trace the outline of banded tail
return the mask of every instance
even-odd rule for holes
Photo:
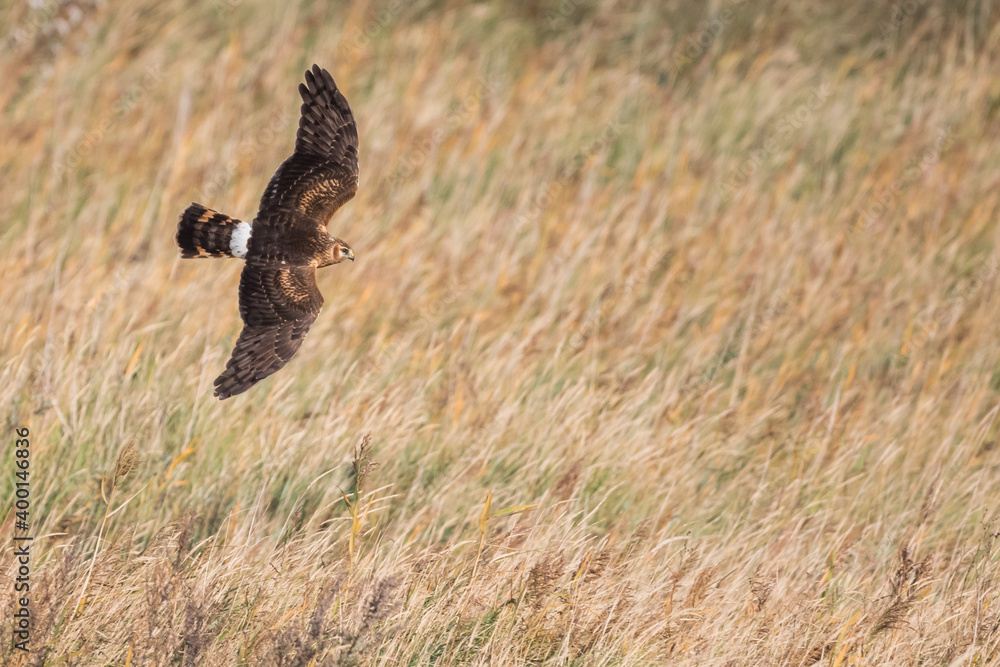
[[[247,251],[251,228],[250,224],[227,216],[193,202],[179,217],[175,239],[183,258],[223,257],[245,258]]]

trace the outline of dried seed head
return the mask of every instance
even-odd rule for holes
[[[763,566],[759,565],[749,579],[750,599],[748,606],[751,613],[756,613],[762,611],[767,603],[776,582],[776,577],[772,574],[767,574],[763,572]]]
[[[116,462],[114,480],[115,485],[119,481],[124,478],[137,467],[139,460],[136,448],[133,441],[129,441],[119,452]]]
[[[571,497],[580,479],[583,467],[582,460],[578,459],[566,469],[562,476],[557,483],[554,492],[554,496],[561,500],[565,500]]]
[[[384,579],[379,580],[370,593],[364,604],[361,625],[362,631],[388,617],[395,609],[394,593],[400,583],[397,577],[391,576]]]
[[[370,473],[379,463],[371,459],[371,437],[370,433],[366,433],[363,437],[362,442],[356,450],[353,463],[355,478],[355,488],[360,489],[364,481]]]
[[[700,569],[691,587],[688,592],[684,605],[690,608],[697,607],[703,600],[718,570],[718,566],[707,566]]]
[[[928,582],[932,565],[932,558],[930,554],[920,561],[916,561],[905,546],[899,554],[899,564],[889,581],[890,594],[888,603],[876,618],[868,636],[874,637],[883,632],[908,626],[908,617],[911,610],[920,597],[920,590]]]
[[[533,602],[536,610],[540,607],[546,596],[554,591],[557,580],[562,576],[565,569],[565,556],[560,552],[545,557],[534,565],[529,572],[525,597],[527,601]]]
[[[104,501],[108,503],[110,499],[110,495],[120,480],[127,476],[139,464],[139,458],[133,441],[130,440],[125,446],[120,449],[116,459],[113,473],[102,474],[101,479],[101,494]]]
[[[611,559],[611,555],[609,551],[605,549],[596,553],[593,557],[584,576],[584,582],[590,582],[599,579],[606,569]]]

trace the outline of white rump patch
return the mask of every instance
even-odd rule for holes
[[[246,222],[240,222],[233,231],[231,236],[230,247],[232,255],[238,258],[245,258],[248,250],[248,242],[250,238],[252,229],[250,224]]]

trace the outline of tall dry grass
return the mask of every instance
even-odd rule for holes
[[[326,3],[56,1],[2,6],[0,113],[0,401],[9,427],[29,426],[32,444],[32,651],[11,650],[13,514],[0,528],[4,664],[58,665],[987,665],[1000,651],[997,548],[1000,511],[998,268],[1000,25],[993,3],[649,3],[605,1]],[[330,226],[357,251],[358,262],[318,273],[327,305],[290,366],[241,397],[219,403],[210,391],[239,331],[236,261],[181,261],[171,239],[177,214],[192,200],[249,220],[269,175],[292,148],[301,73],[315,61],[329,68],[353,105],[361,136],[361,190]],[[13,498],[13,431],[0,457],[3,498]]]

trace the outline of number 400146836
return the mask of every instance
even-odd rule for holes
[[[15,460],[16,469],[15,474],[16,479],[15,486],[16,527],[21,530],[28,530],[28,511],[30,506],[29,497],[30,453],[29,430],[26,426],[15,430],[18,437],[16,441]]]

